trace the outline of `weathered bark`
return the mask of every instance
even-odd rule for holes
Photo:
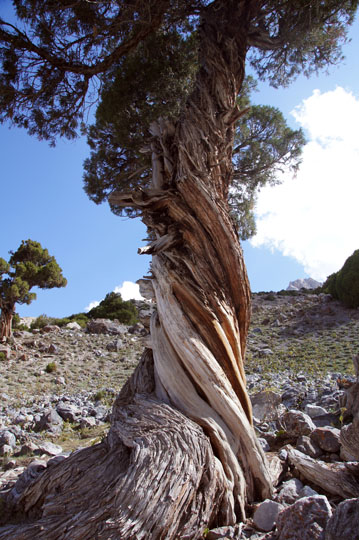
[[[0,341],[6,340],[12,336],[12,322],[14,314],[14,307],[13,307],[9,309],[9,308],[5,306],[1,308],[0,329]]]
[[[326,491],[332,494],[345,498],[359,497],[359,464],[354,462],[350,463],[334,462],[336,463],[326,463],[322,461],[313,459],[288,445],[287,447],[289,462],[308,480],[319,486]]]
[[[111,431],[106,440],[95,448],[78,452],[46,473],[20,496],[17,505],[32,522],[23,527],[13,526],[0,531],[0,539],[38,538],[55,539],[149,539],[200,538],[206,526],[232,524],[244,518],[246,502],[271,496],[272,483],[265,457],[253,430],[250,400],[247,394],[243,364],[250,313],[250,291],[241,249],[229,213],[227,199],[232,170],[231,158],[235,121],[240,114],[236,106],[236,98],[243,80],[248,28],[256,9],[256,1],[216,0],[206,11],[201,29],[201,65],[195,90],[176,126],[162,120],[150,126],[152,135],[153,186],[147,191],[113,194],[111,202],[139,209],[155,240],[142,251],[152,255],[152,281],[158,312],[151,319],[153,367],[149,365],[150,351],[146,353],[140,368],[119,395],[114,408]]]

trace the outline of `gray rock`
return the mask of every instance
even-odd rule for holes
[[[359,498],[348,499],[340,503],[336,509],[335,512],[328,522],[325,533],[325,540],[359,540]]]
[[[15,459],[9,459],[4,465],[3,467],[4,471],[8,471],[16,468],[17,463]]]
[[[300,497],[299,492],[303,489],[303,485],[301,481],[297,478],[293,478],[283,483],[283,484],[277,497],[277,501],[280,503],[292,504]]]
[[[93,417],[85,417],[87,418],[82,418],[80,421],[80,428],[90,428],[96,426],[96,419]]]
[[[327,414],[314,417],[313,419],[313,423],[314,423],[316,427],[324,427],[328,426],[337,425],[339,420],[339,414],[331,413],[327,413]]]
[[[303,435],[309,435],[315,429],[315,425],[309,416],[302,412],[297,410],[290,410],[281,417],[281,422],[288,434],[288,435],[296,437]]]
[[[146,329],[149,329],[150,325],[150,322],[152,314],[157,310],[157,308],[155,304],[150,304],[145,308],[143,308],[139,310],[138,315],[139,319]]]
[[[305,497],[309,497],[318,495],[318,493],[309,486],[305,486],[300,490],[299,495],[300,498]]]
[[[266,439],[261,437],[258,437],[258,441],[260,444],[263,450],[263,451],[268,452],[270,451],[270,447]]]
[[[13,447],[7,444],[2,444],[4,445],[0,445],[0,456],[4,457],[9,456],[13,454]]]
[[[0,432],[0,445],[7,445],[13,448],[16,446],[16,438],[14,434],[10,431],[8,430],[4,430]]]
[[[297,441],[296,445],[296,449],[308,455],[313,458],[317,458],[321,456],[323,452],[315,442],[311,440],[312,439],[308,436],[303,435],[298,438]]]
[[[6,346],[0,345],[0,353],[3,353],[5,359],[8,360],[10,359],[11,355],[11,351],[10,347]]]
[[[286,461],[288,457],[288,453],[286,449],[284,448],[283,448],[278,452],[278,456],[281,461]]]
[[[147,333],[143,324],[141,323],[135,323],[133,326],[129,327],[128,332],[131,334],[136,334],[143,335]]]
[[[62,453],[62,447],[53,443],[49,442],[42,442],[39,446],[35,451],[34,453],[40,455],[45,454],[51,456],[56,456]]]
[[[93,319],[88,322],[86,328],[87,333],[98,334],[122,335],[126,333],[126,326],[122,325],[117,322],[106,319]]]
[[[136,282],[139,286],[139,290],[142,297],[150,301],[155,300],[155,295],[151,279],[145,279],[143,278],[136,281]]]
[[[251,396],[251,401],[253,410],[253,414],[259,421],[263,421],[276,420],[278,417],[280,412],[281,398],[280,394],[270,391],[262,391]]]
[[[244,524],[238,524],[234,526],[224,526],[212,529],[208,532],[206,536],[206,540],[235,539],[239,538]]]
[[[267,532],[273,529],[277,520],[278,515],[281,510],[285,509],[283,505],[271,500],[267,500],[266,500],[258,506],[254,513],[253,518],[253,522],[256,528],[262,531]]]
[[[111,352],[116,352],[120,351],[123,347],[123,342],[121,339],[117,339],[107,344],[106,349]]]
[[[45,333],[44,334],[55,332],[55,333],[60,332],[60,327],[56,325],[47,325],[42,328],[41,329],[41,333]]]
[[[47,350],[48,353],[53,354],[58,354],[59,350],[58,345],[57,347],[54,343],[50,344]]]
[[[327,414],[327,411],[323,407],[316,405],[307,404],[305,408],[305,413],[309,415],[312,419],[316,417],[321,416]]]
[[[289,291],[300,291],[302,288],[307,289],[315,289],[322,286],[322,283],[317,281],[312,278],[301,278],[303,279],[298,279],[294,281],[290,282],[286,290]]]
[[[277,521],[277,540],[323,540],[326,526],[332,514],[331,508],[326,497],[322,495],[300,498],[292,505],[280,512]]]
[[[69,322],[66,326],[66,328],[76,331],[81,331],[82,329],[80,325],[76,322]]]
[[[18,454],[18,455],[22,456],[23,455],[30,455],[34,453],[38,448],[38,447],[34,442],[30,441],[28,441],[28,442],[22,445]]]
[[[340,432],[338,429],[329,427],[319,427],[312,432],[310,436],[311,440],[316,444],[323,450],[330,453],[335,453],[340,451]]]
[[[65,402],[61,402],[57,405],[56,410],[56,412],[60,415],[63,420],[73,423],[77,422],[81,414],[81,410],[75,405],[71,403]]]
[[[62,429],[63,424],[63,420],[59,414],[52,408],[44,413],[40,418],[38,422],[36,422],[34,429],[36,431],[50,431],[53,433],[59,433]]]
[[[283,403],[285,407],[291,409],[296,406],[297,402],[300,397],[300,395],[297,389],[292,387],[287,389],[283,392],[283,393],[281,397]]]

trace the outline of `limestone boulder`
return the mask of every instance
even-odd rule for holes
[[[308,435],[315,430],[315,425],[310,417],[306,414],[301,411],[297,410],[290,410],[281,417],[281,422],[288,435],[295,437],[298,437],[304,435]]]
[[[278,516],[276,533],[277,535],[277,540],[323,540],[325,530],[328,522],[332,515],[331,507],[326,497],[321,495],[305,497],[298,500],[292,505],[283,510]]]
[[[310,439],[321,449],[326,452],[331,453],[336,453],[340,451],[340,430],[336,428],[326,427],[320,427],[311,432]]]
[[[339,504],[335,511],[335,512],[328,522],[325,533],[325,540],[359,540],[359,498],[345,500]]]

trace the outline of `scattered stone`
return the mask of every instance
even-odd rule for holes
[[[318,493],[313,489],[309,486],[305,486],[300,490],[299,495],[300,498],[305,497],[309,497],[318,495]]]
[[[316,405],[307,404],[305,408],[305,413],[313,419],[313,418],[327,414],[327,411],[323,407]]]
[[[87,418],[82,418],[80,422],[80,428],[84,429],[85,428],[90,428],[96,426],[96,419],[93,417],[85,417]]]
[[[86,331],[93,334],[103,334],[118,335],[122,335],[128,330],[125,326],[120,324],[117,322],[106,319],[93,319],[88,322],[86,327]]]
[[[46,325],[42,328],[41,329],[41,333],[47,334],[46,333],[56,332],[56,333],[60,331],[60,327],[56,325]]]
[[[297,441],[296,445],[296,449],[308,455],[313,458],[317,458],[321,456],[323,453],[319,446],[308,436],[303,435],[298,438]]]
[[[7,445],[13,448],[16,446],[16,439],[15,435],[11,432],[7,430],[5,430],[0,432],[0,446],[3,445]]]
[[[42,415],[39,420],[35,425],[34,430],[37,431],[49,431],[52,433],[57,433],[61,432],[63,424],[63,420],[61,416],[52,408],[51,408]]]
[[[279,512],[283,510],[284,506],[277,502],[267,499],[263,503],[259,504],[253,515],[253,522],[256,528],[262,531],[267,532],[271,531],[274,528]]]
[[[278,503],[292,504],[300,497],[299,492],[303,489],[303,485],[301,481],[297,478],[293,478],[283,483],[277,498]]]
[[[233,539],[239,539],[243,526],[243,524],[237,524],[234,526],[224,526],[212,529],[208,532],[206,536],[206,540]]]
[[[144,325],[141,323],[135,323],[133,326],[129,327],[128,332],[131,334],[137,334],[144,335],[148,332],[145,329]]]
[[[281,417],[281,421],[288,434],[288,435],[296,437],[303,435],[309,435],[315,429],[315,425],[309,416],[301,411],[295,410],[290,410]]]
[[[263,421],[276,420],[281,412],[282,412],[280,408],[281,404],[281,395],[277,393],[270,391],[263,391],[250,396],[253,410],[253,414],[260,422]]]
[[[13,447],[7,444],[2,444],[4,445],[0,445],[0,456],[4,457],[9,456],[13,454]]]
[[[51,456],[56,456],[62,453],[63,450],[61,446],[55,444],[50,442],[42,442],[34,452],[36,454],[40,455],[45,454]]]
[[[117,339],[107,344],[106,349],[111,352],[116,352],[120,351],[123,347],[123,342],[121,339]]]
[[[263,450],[263,451],[268,452],[270,451],[270,447],[266,439],[264,438],[258,437],[258,441],[260,444]]]
[[[11,355],[11,348],[7,346],[4,346],[0,345],[0,355],[1,353],[3,354],[5,359],[8,360],[10,359]]]
[[[325,532],[325,540],[359,540],[359,498],[347,499],[340,503],[336,509],[335,512],[329,520]]]
[[[76,331],[81,331],[82,329],[80,325],[76,322],[70,322],[66,324],[66,328]]]
[[[28,441],[28,442],[22,445],[17,455],[21,456],[26,455],[30,455],[34,453],[38,448],[38,447],[34,442],[30,441]]]
[[[326,526],[332,514],[331,508],[326,497],[318,494],[317,496],[305,497],[298,500],[292,505],[285,509],[278,515],[277,524],[277,540],[322,540]]]
[[[56,411],[60,416],[63,420],[73,423],[77,422],[81,414],[81,410],[75,405],[71,403],[61,402],[56,406]]]
[[[340,433],[339,429],[335,428],[327,427],[319,427],[312,432],[310,436],[311,440],[320,448],[326,452],[335,453],[340,451]]]

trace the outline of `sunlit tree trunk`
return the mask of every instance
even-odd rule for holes
[[[247,392],[243,363],[250,316],[250,291],[241,248],[229,214],[227,199],[232,170],[231,157],[235,122],[240,113],[236,106],[236,97],[243,81],[248,23],[256,8],[256,1],[215,1],[205,15],[201,29],[201,66],[195,90],[176,126],[162,120],[152,126],[153,185],[151,190],[112,195],[112,203],[143,209],[143,219],[156,239],[141,252],[152,254],[152,283],[158,310],[151,320],[152,349],[147,349],[136,372],[120,393],[114,406],[110,433],[103,443],[76,453],[61,463],[52,467],[12,502],[28,519],[26,524],[8,526],[0,530],[0,540],[33,538],[44,539],[150,539],[201,538],[205,527],[235,523],[245,518],[245,503],[270,496],[272,488],[265,457],[253,431],[251,407]]]

